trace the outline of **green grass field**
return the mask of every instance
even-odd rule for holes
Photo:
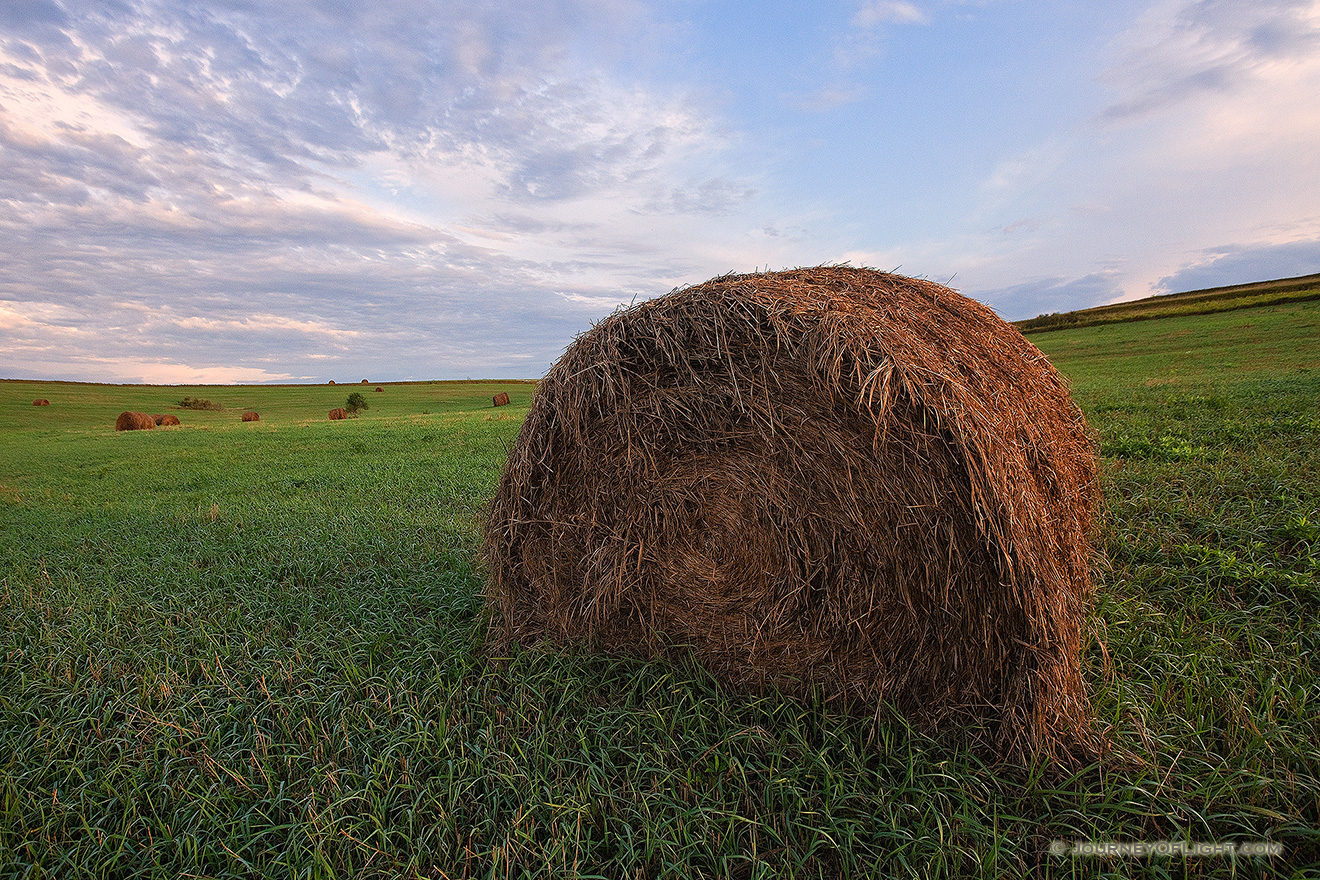
[[[697,668],[530,650],[495,666],[483,660],[478,544],[482,513],[532,395],[517,382],[386,384],[359,419],[330,423],[324,416],[360,386],[163,388],[0,381],[0,877],[719,877],[1320,877],[1320,370],[1320,301],[1224,313],[1036,334],[1030,338],[1072,379],[1104,457],[1096,606],[1084,663],[1099,727],[1111,736],[1113,754],[1080,771],[992,765],[950,741],[935,742],[892,719],[873,723],[773,697],[727,696]],[[1278,843],[1282,855],[1103,857],[1050,854],[1050,843],[1168,841]],[[114,417],[124,408],[180,415],[179,428],[114,433]],[[220,402],[222,413],[170,409],[184,394]],[[490,395],[508,389],[514,404],[493,410]],[[243,408],[262,412],[260,423],[239,423]]]

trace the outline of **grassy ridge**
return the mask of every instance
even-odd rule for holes
[[[583,877],[1097,876],[1312,876],[1320,858],[1320,689],[1320,370],[1314,345],[1320,302],[1032,336],[1072,379],[1105,458],[1099,598],[1085,661],[1098,721],[1116,743],[1113,756],[1070,777],[1043,767],[991,767],[953,742],[933,742],[892,719],[868,723],[784,700],[726,696],[698,669],[529,650],[497,666],[481,660],[480,580],[474,558],[482,512],[528,404],[527,389],[470,385],[387,387],[359,421],[328,423],[323,412],[358,387],[176,389],[0,383],[0,868],[0,876]],[[1049,855],[1050,841],[1277,841],[1283,857],[1104,859]],[[113,434],[113,418],[122,408],[155,411],[186,393],[223,402],[227,412],[188,414],[180,429]],[[489,394],[509,389],[515,404],[493,411]],[[238,423],[241,408],[262,410],[262,423]]]
[[[1271,305],[1320,299],[1320,273],[1305,276],[1175,293],[1063,313],[1053,313],[1012,323],[1022,332],[1027,333],[1180,316],[1215,313]]]

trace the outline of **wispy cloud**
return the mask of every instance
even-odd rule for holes
[[[1243,283],[1276,277],[1289,277],[1320,272],[1320,240],[1304,240],[1277,244],[1251,245],[1229,245],[1206,249],[1190,264],[1159,280],[1154,287],[1157,292],[1172,292]]]
[[[929,24],[930,16],[915,4],[906,0],[867,0],[853,16],[852,25],[862,28],[871,28],[884,23],[911,24]]]
[[[88,378],[234,376],[262,379],[538,375],[581,329],[617,305],[730,270],[842,260],[948,277],[1010,309],[1140,293],[1204,267],[1303,266],[1319,236],[1320,1],[1154,0],[1138,21],[1096,4],[1050,5],[1060,21],[1100,22],[1112,39],[1080,27],[1053,33],[1025,3],[851,0],[823,7],[768,7],[753,20],[719,4],[649,4],[645,1],[381,0],[360,5],[309,0],[25,0],[0,4],[0,375]],[[1042,39],[1066,41],[1067,62],[1043,60]]]
[[[727,219],[757,192],[724,158],[728,136],[683,93],[621,82],[581,62],[602,39],[637,30],[627,6],[591,0],[569,0],[536,6],[387,0],[360,7],[294,1],[257,7],[237,0],[182,4],[166,0],[68,1],[62,7],[38,0],[5,6],[0,21],[1,230],[10,246],[0,261],[0,296],[33,322],[45,303],[74,311],[100,346],[130,338],[195,358],[200,336],[224,342],[228,356],[252,359],[262,350],[250,340],[275,328],[291,336],[285,358],[327,360],[314,337],[352,346],[353,356],[383,366],[407,337],[410,362],[397,368],[422,375],[524,364],[529,345],[546,364],[581,323],[583,310],[621,295],[618,290],[677,282],[702,262],[701,223]],[[481,343],[482,327],[517,326],[520,341]],[[183,319],[174,307],[186,298],[203,310]],[[664,250],[648,245],[660,229],[673,238]]]
[[[1221,99],[1263,83],[1291,77],[1297,66],[1312,67],[1320,47],[1320,6],[1313,0],[1270,0],[1248,3],[1214,0],[1163,0],[1154,4],[1115,44],[1119,62],[1103,76],[1118,92],[1117,99],[1104,111],[1104,118],[1117,122],[1164,112],[1186,102],[1209,98]]]

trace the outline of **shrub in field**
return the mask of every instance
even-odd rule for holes
[[[370,407],[363,395],[359,392],[353,392],[348,397],[344,408],[347,412],[355,415],[362,410]]]
[[[178,402],[178,406],[187,409],[201,410],[222,411],[224,407],[207,399],[186,396]]]

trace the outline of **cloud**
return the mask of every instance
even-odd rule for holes
[[[68,20],[63,10],[50,0],[9,0],[0,6],[0,27],[11,33],[22,35],[40,34],[51,35],[59,28],[66,25]]]
[[[1122,296],[1123,290],[1114,272],[1099,272],[1078,278],[1052,277],[1041,278],[1002,288],[978,291],[974,298],[991,306],[1006,320],[1020,320],[1046,313],[1086,308],[1108,302]]]
[[[1075,123],[1044,132],[999,159],[983,173],[962,239],[945,235],[936,271],[957,270],[972,293],[1014,318],[1166,292],[1314,272],[1312,242],[1320,238],[1320,158],[1315,139],[1320,127],[1320,2],[1243,3],[1160,0],[1104,47],[1109,55],[1099,82],[1109,88],[1089,111],[1079,102]],[[1035,280],[1020,281],[1025,269]]]
[[[296,376],[288,373],[251,367],[236,367],[222,366],[198,368],[189,364],[166,361],[136,361],[129,359],[117,359],[104,363],[104,368],[110,372],[116,382],[127,383],[187,385],[251,384],[308,381],[312,376]],[[85,369],[85,364],[78,364],[78,368]]]
[[[878,25],[887,23],[908,24],[930,24],[930,16],[914,4],[905,0],[867,0],[853,16],[852,23],[857,28],[872,28]]]
[[[1119,96],[1104,112],[1102,117],[1114,123],[1143,118],[1194,101],[1226,96],[1257,83],[1288,76],[1291,65],[1313,62],[1320,43],[1320,5],[1313,0],[1266,0],[1250,3],[1216,0],[1164,0],[1155,4],[1114,45],[1120,61],[1106,72],[1103,79],[1117,90]]]
[[[1175,292],[1313,274],[1320,272],[1320,238],[1279,244],[1249,245],[1229,245],[1206,249],[1196,262],[1160,279],[1156,285],[1157,292]]]
[[[437,5],[421,0],[385,0],[365,6],[292,0],[284,3],[65,0],[63,6],[6,4],[0,23],[0,196],[7,208],[0,216],[0,298],[27,322],[0,331],[0,374],[28,369],[41,348],[76,327],[85,353],[58,361],[97,370],[147,344],[161,354],[160,369],[250,367],[277,375],[313,375],[351,361],[375,375],[527,374],[529,358],[541,370],[604,304],[661,292],[728,258],[708,244],[710,224],[738,222],[759,188],[730,162],[731,137],[685,92],[612,76],[606,44],[646,31],[643,9],[604,0],[559,0],[534,6],[473,0]],[[284,370],[260,365],[278,333]],[[64,310],[61,324],[43,317],[47,307]]]

